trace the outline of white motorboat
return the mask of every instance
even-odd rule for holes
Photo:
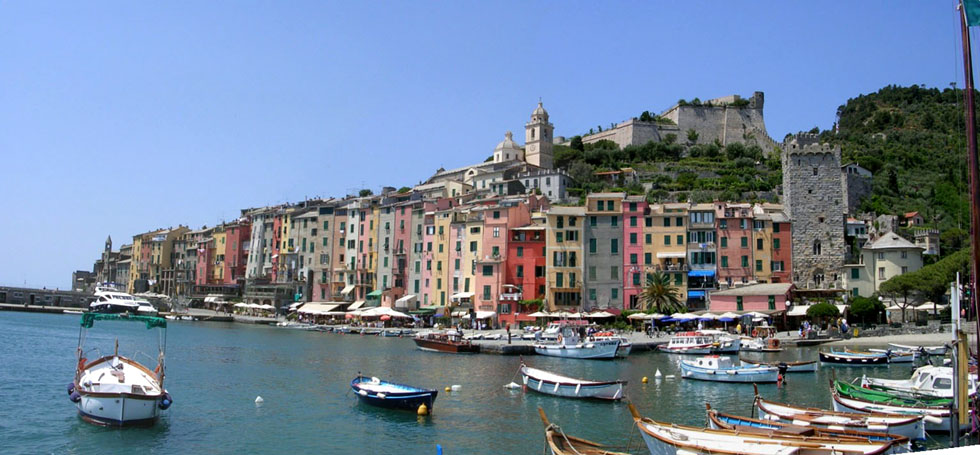
[[[750,352],[780,352],[783,350],[780,346],[780,341],[775,338],[767,338],[765,339],[757,337],[746,337],[740,337],[741,351]]]
[[[590,337],[590,340],[601,340],[618,339],[620,343],[616,352],[616,357],[625,358],[630,354],[632,348],[632,344],[627,337],[605,332],[601,332],[595,334]]]
[[[84,420],[97,425],[112,426],[151,425],[158,419],[161,410],[167,409],[172,403],[172,398],[164,388],[165,364],[166,319],[155,317],[92,313],[82,315],[75,376],[68,388],[69,400],[75,403],[79,414]],[[161,332],[157,366],[152,370],[132,359],[119,354],[117,339],[113,353],[91,361],[85,357],[84,343],[87,330],[100,320],[118,320],[144,323],[148,329],[158,328]]]
[[[562,327],[554,342],[542,342],[534,344],[535,352],[540,355],[569,358],[586,359],[612,359],[616,357],[618,348],[621,342],[618,338],[608,339],[583,340],[576,329],[567,325]]]
[[[158,311],[149,301],[144,298],[134,297],[135,301],[138,304],[137,313],[143,315],[154,316],[158,315]]]
[[[777,367],[757,365],[734,365],[731,358],[717,355],[712,355],[693,359],[686,359],[681,361],[682,377],[686,379],[694,379],[718,382],[751,383],[772,383],[777,382],[779,372]]]
[[[664,352],[680,354],[692,354],[696,355],[715,354],[730,354],[737,353],[741,346],[741,340],[723,331],[715,330],[699,330],[701,331],[681,332],[676,334],[671,337],[667,345],[662,345],[658,348]]]
[[[630,410],[650,453],[657,455],[703,454],[798,455],[812,453],[837,454],[883,454],[900,453],[906,450],[899,440],[876,440],[839,439],[782,434],[745,432],[735,430],[699,428],[675,424],[667,424],[641,417],[634,407],[630,404]]]
[[[877,432],[904,436],[914,441],[924,440],[926,436],[925,425],[922,416],[914,416],[872,413],[850,413],[778,403],[765,400],[757,392],[754,404],[760,419],[784,422],[803,427],[825,428]]]
[[[939,398],[953,398],[953,372],[951,367],[944,367],[927,365],[916,369],[910,379],[898,380],[862,377],[861,386],[867,388],[880,390],[912,398],[924,397]],[[969,396],[975,396],[977,389],[977,375],[970,375],[967,391]]]
[[[892,347],[896,351],[918,352],[930,355],[945,355],[950,347],[944,345],[940,346],[915,346],[892,343],[887,344]]]
[[[94,312],[101,313],[137,313],[141,305],[134,296],[123,292],[104,290],[97,290],[95,294],[96,299],[90,303],[89,309]]]
[[[623,380],[607,381],[595,381],[573,378],[538,369],[528,367],[522,363],[520,369],[523,384],[526,388],[540,393],[570,398],[588,398],[612,400],[618,400],[624,397],[624,387],[628,382]]]

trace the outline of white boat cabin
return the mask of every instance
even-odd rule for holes
[[[735,367],[730,357],[713,355],[711,356],[704,356],[690,362],[692,366],[708,369],[730,369]]]

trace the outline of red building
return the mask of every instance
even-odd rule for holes
[[[753,241],[753,212],[750,204],[716,204],[720,208],[716,211],[718,246],[717,252],[718,258],[718,282],[725,282],[730,287],[737,283],[742,284],[755,280],[752,265],[754,263],[752,245]]]
[[[225,231],[226,239],[224,255],[224,263],[223,284],[238,284],[239,279],[244,279],[249,251],[249,244],[251,229],[251,222],[246,219],[225,225]]]
[[[546,240],[546,227],[539,225],[512,228],[509,232],[509,241],[507,247],[507,260],[505,266],[504,289],[500,296],[500,311],[499,318],[501,325],[508,324],[516,328],[521,322],[533,323],[536,319],[528,316],[538,308],[522,308],[517,304],[521,300],[532,300],[541,299],[545,296],[546,274],[546,258],[545,254]]]
[[[773,240],[772,257],[772,283],[792,283],[792,256],[791,258],[792,247],[791,224],[784,214],[773,214],[772,221],[772,236]]]
[[[726,312],[748,312],[753,311],[768,314],[775,314],[785,311],[792,292],[795,288],[792,283],[768,283],[764,284],[750,285],[710,293],[710,299],[709,310],[716,314]]]

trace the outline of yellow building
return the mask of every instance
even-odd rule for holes
[[[212,239],[214,251],[214,262],[211,276],[208,282],[217,283],[223,282],[224,274],[225,247],[226,239],[225,226],[221,226],[217,226],[212,233]]]
[[[433,237],[432,268],[431,294],[436,302],[440,305],[446,305],[450,296],[451,269],[449,261],[451,244],[450,239],[450,228],[454,218],[455,211],[453,209],[435,212],[435,228],[435,233]]]
[[[547,232],[546,247],[547,281],[546,298],[548,311],[579,309],[582,303],[582,281],[584,277],[583,230],[585,219],[585,207],[565,207],[559,206],[550,208],[547,214]]]
[[[772,218],[769,214],[761,213],[755,213],[753,221],[752,241],[753,257],[754,262],[752,264],[755,281],[762,283],[768,283],[772,282],[773,249],[774,245]]]
[[[644,220],[644,257],[643,261],[648,275],[654,272],[661,272],[669,275],[674,286],[678,288],[682,303],[686,300],[687,288],[687,229],[688,205],[683,203],[651,204],[649,213]]]

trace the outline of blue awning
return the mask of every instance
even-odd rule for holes
[[[691,270],[688,274],[689,277],[711,277],[715,276],[715,270]]]
[[[688,298],[704,298],[705,296],[705,291],[701,290],[694,290],[692,291],[688,291]]]

